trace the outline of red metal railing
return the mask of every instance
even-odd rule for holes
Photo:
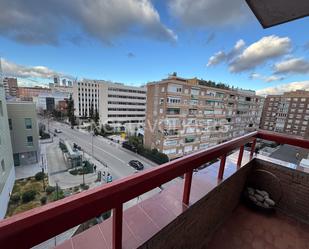
[[[258,131],[243,136],[202,151],[145,171],[113,182],[97,188],[86,191],[49,204],[14,216],[0,221],[0,248],[29,248],[63,232],[70,228],[82,223],[109,210],[113,209],[113,249],[120,249],[122,245],[122,226],[123,204],[128,201],[175,178],[185,174],[183,198],[183,203],[189,205],[190,194],[193,170],[206,163],[216,158],[221,158],[218,178],[223,179],[226,157],[230,151],[240,148],[239,158],[237,164],[240,168],[245,143],[252,142],[250,158],[253,156],[256,142],[256,138],[260,138],[273,141],[284,144],[294,145],[309,149],[309,140],[302,139],[268,132]]]

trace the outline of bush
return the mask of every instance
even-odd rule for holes
[[[45,196],[43,196],[40,200],[41,204],[44,205],[45,205],[47,201],[47,197]]]
[[[64,197],[64,193],[62,189],[58,186],[58,197],[57,194],[57,187],[56,187],[54,192],[52,194],[52,200],[55,201],[61,199],[65,198]]]
[[[36,193],[34,190],[30,190],[25,192],[22,194],[22,199],[23,203],[26,203],[31,201],[35,199]]]
[[[80,184],[80,187],[84,190],[85,190],[89,189],[89,185],[85,184]]]
[[[45,176],[45,173],[41,172],[39,172],[35,174],[35,179],[38,181],[43,180]]]
[[[15,204],[19,202],[20,200],[20,195],[18,194],[14,194],[13,196],[12,194],[10,201],[11,199],[11,202]]]
[[[46,190],[46,192],[48,195],[55,191],[55,187],[51,186],[47,186],[45,192]]]

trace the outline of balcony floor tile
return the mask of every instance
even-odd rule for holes
[[[209,245],[207,248],[212,249],[239,249],[243,248],[250,249],[290,249],[294,248],[301,249],[309,249],[309,225],[301,223],[280,213],[269,216],[255,212],[240,204],[236,209],[231,217],[215,232]]]

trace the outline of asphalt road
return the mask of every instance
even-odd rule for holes
[[[57,133],[57,137],[68,140],[73,143],[74,142],[80,146],[87,154],[92,155],[92,147],[93,149],[93,154],[94,158],[101,162],[107,163],[108,168],[110,168],[114,179],[121,178],[134,174],[136,170],[127,164],[131,160],[136,159],[143,163],[144,167],[144,170],[156,166],[156,164],[144,159],[140,156],[134,153],[121,148],[121,145],[115,143],[111,141],[100,136],[92,136],[91,133],[84,131],[80,131],[76,129],[71,129],[68,125],[53,121],[49,123],[49,128],[52,132],[56,129],[62,130],[62,133]],[[93,148],[92,145],[92,139],[93,141]]]

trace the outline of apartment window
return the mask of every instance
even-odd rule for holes
[[[25,125],[26,129],[32,129],[32,119],[30,118],[25,118]]]
[[[298,98],[293,98],[293,101],[298,101]]]
[[[8,119],[9,127],[10,130],[12,130],[12,119]]]
[[[164,92],[165,90],[165,88],[163,86],[161,89],[161,92]]]
[[[27,145],[29,146],[33,146],[33,136],[27,136]]]
[[[5,172],[5,164],[3,159],[2,159],[1,164],[1,168],[3,175]]]
[[[3,116],[3,110],[2,101],[0,99],[0,116]]]
[[[306,126],[302,126],[301,129],[303,131],[304,131],[308,128]]]
[[[301,102],[305,102],[306,100],[306,98],[301,98]]]

